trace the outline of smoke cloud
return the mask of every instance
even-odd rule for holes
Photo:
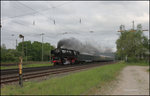
[[[83,43],[77,39],[72,37],[73,38],[68,38],[60,40],[57,45],[57,48],[65,48],[75,50],[80,52],[81,53],[86,53],[90,54],[99,55],[101,53],[109,53],[107,52],[111,53],[112,51],[112,49],[107,47],[105,48],[103,48],[97,45],[95,42],[91,43],[89,42]]]

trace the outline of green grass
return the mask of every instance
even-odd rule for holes
[[[50,61],[27,61],[23,60],[24,65],[25,64],[30,64],[28,63],[32,64],[37,63],[35,64],[41,63],[45,63]],[[13,62],[9,61],[11,62],[1,62],[1,64],[16,64],[20,61],[16,62]]]
[[[128,65],[132,65],[145,66],[149,66],[149,62],[143,61],[139,62],[133,63],[135,62],[128,63],[124,63]]]
[[[7,85],[1,88],[1,94],[4,95],[25,95],[29,94],[44,95],[69,95],[79,95],[84,93],[88,91],[92,88],[97,86],[98,85],[105,84],[115,79],[121,69],[127,65],[125,64],[122,63],[122,62],[120,63],[109,65],[107,65],[91,69],[84,71],[79,72],[70,74],[71,75],[66,75],[62,77],[56,77],[46,80],[45,80],[38,82],[24,82],[24,87],[22,88],[21,89],[19,85]]]
[[[10,61],[5,62],[1,61],[1,64],[9,64],[16,63],[16,61],[12,61],[14,62]]]
[[[49,62],[34,62],[36,63],[26,64],[28,65],[23,65],[23,68],[31,67],[35,67],[48,66],[52,66],[53,64]],[[1,66],[1,69],[13,69],[18,68],[18,66]]]

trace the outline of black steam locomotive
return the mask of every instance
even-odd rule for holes
[[[83,53],[81,54],[80,52],[73,50],[62,48],[57,48],[51,51],[52,57],[51,56],[52,61],[54,64],[55,65],[61,65],[72,64],[84,62],[94,62],[98,61],[96,62],[101,61],[111,61],[115,59],[109,56],[104,56],[100,55],[102,56],[97,56],[85,53],[83,55]]]

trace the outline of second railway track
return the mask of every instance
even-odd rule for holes
[[[55,74],[59,74],[73,71],[85,69],[95,67],[109,64],[113,64],[117,62],[100,62],[102,63],[92,64],[86,64],[88,65],[84,64],[86,65],[74,66],[60,67],[48,68],[50,69],[45,68],[48,70],[44,70],[44,67],[42,68],[43,70],[36,71],[32,71],[26,72],[23,74],[23,80],[26,80],[39,77],[51,75]],[[19,77],[17,73],[8,75],[5,74],[1,75],[1,85],[4,84],[15,82],[18,82],[19,81]],[[33,69],[35,70],[34,67]]]

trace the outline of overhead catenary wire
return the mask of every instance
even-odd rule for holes
[[[27,5],[23,4],[21,2],[19,2],[22,5],[38,13],[40,13],[32,8],[27,6]],[[35,21],[33,22],[33,25],[35,24]],[[57,7],[52,7],[52,8],[57,8]],[[55,25],[55,20],[53,20]],[[25,24],[22,24],[20,23],[21,25],[25,25]],[[80,23],[81,23],[81,19],[80,19]],[[63,3],[62,5],[64,5]],[[15,22],[16,23],[16,22]],[[19,24],[19,23],[18,23]]]
[[[41,12],[38,11],[22,3],[18,1],[19,3],[23,5],[23,6],[31,9],[32,10],[34,10],[34,12],[32,12],[28,13],[15,16],[9,17],[7,17],[5,20],[4,18],[3,23],[4,21],[9,19],[6,19],[9,18],[13,19],[11,18],[15,18],[29,15],[38,14],[39,13],[40,14],[45,11],[55,8],[62,7],[62,6],[67,4],[72,2],[69,2],[57,5],[58,6],[52,6],[52,7],[41,10]],[[54,20],[52,19],[50,18],[50,20]]]
[[[24,6],[36,12],[37,13],[41,14],[42,15],[44,15],[40,13],[40,12],[30,7],[25,4],[18,1],[18,3],[19,3]],[[50,20],[54,20],[52,19],[50,18]]]
[[[22,3],[18,1],[18,3],[28,8],[29,9],[30,9],[38,13],[41,13],[36,10]],[[61,4],[57,6],[52,7],[52,8],[56,8],[66,4],[67,3],[62,3],[64,4]],[[51,19],[51,18],[49,19],[53,20],[53,23],[56,24],[56,23],[55,19]],[[35,21],[34,19],[32,24],[35,25]],[[81,24],[81,20],[80,18],[80,22]],[[48,18],[50,17],[46,17]]]
[[[20,2],[21,1],[16,2],[19,3],[24,6],[38,13],[38,11],[30,7],[25,4]]]
[[[23,27],[24,27],[24,30],[28,28],[29,29],[29,26],[26,26],[25,24],[22,23],[17,21],[12,21],[14,23],[18,24],[18,25],[24,25]],[[33,29],[32,31],[34,31],[34,33],[35,33],[40,30],[39,27],[36,27],[36,26],[30,26],[31,29]],[[13,31],[14,33],[15,31]],[[29,35],[30,36],[31,34]],[[38,29],[37,28],[38,28]],[[34,30],[35,29],[35,30]],[[12,31],[12,30],[11,30]],[[40,35],[40,34],[39,35]]]

